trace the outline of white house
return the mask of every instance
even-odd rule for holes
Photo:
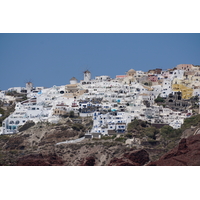
[[[171,79],[164,79],[162,84],[162,88],[160,96],[165,98],[172,92],[171,83]]]

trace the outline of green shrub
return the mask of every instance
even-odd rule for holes
[[[145,129],[144,128],[149,126],[149,124],[145,121],[140,120],[136,119],[135,118],[133,122],[132,120],[132,122],[128,124],[127,129],[128,132],[131,133],[135,131],[133,130],[136,130],[140,132],[143,130],[141,129]]]
[[[74,118],[75,116],[74,111],[70,111],[69,116],[70,118]]]
[[[149,143],[152,145],[157,145],[158,143],[159,142],[153,139],[149,138],[148,140],[148,144]]]
[[[131,133],[128,133],[124,136],[130,139],[133,137]]]
[[[182,130],[180,129],[174,129],[170,126],[168,125],[163,126],[160,130],[160,133],[164,139],[171,139],[180,137],[182,133]]]
[[[156,139],[156,136],[159,132],[159,130],[154,127],[149,127],[145,128],[143,133],[150,138],[154,140]]]
[[[115,135],[111,136],[102,136],[101,139],[104,140],[108,140],[113,139],[117,136]]]
[[[156,104],[157,103],[159,102],[162,103],[166,101],[161,97],[160,96],[160,95],[154,100]]]
[[[123,137],[119,137],[114,140],[120,142],[125,142],[126,139]]]
[[[183,131],[188,128],[191,128],[191,126],[198,126],[196,125],[200,124],[200,114],[193,116],[185,119],[184,122],[181,127],[182,131]]]
[[[146,127],[147,126],[146,122],[142,121],[141,124],[142,127]]]
[[[135,119],[134,121],[128,124],[127,129],[128,132],[132,132],[133,129],[138,129],[140,122],[139,124],[139,120]]]
[[[76,123],[72,125],[73,130],[80,131],[80,130],[84,130],[84,126],[82,124]]]

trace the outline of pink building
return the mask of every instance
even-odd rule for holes
[[[128,76],[126,75],[116,75],[116,79],[122,79]]]
[[[148,79],[152,82],[157,82],[158,81],[158,77],[153,75],[151,76],[149,76]]]
[[[175,67],[180,70],[191,71],[193,69],[193,65],[191,64],[180,64]]]

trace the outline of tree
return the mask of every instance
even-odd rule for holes
[[[70,118],[74,118],[75,114],[74,116],[74,111],[70,111],[69,116]]]
[[[171,136],[174,129],[170,126],[168,125],[163,126],[160,130],[160,134],[162,135],[162,137],[166,139],[170,137]]]
[[[159,94],[158,96],[155,100],[155,103],[162,103],[166,101],[161,97],[160,96]]]
[[[159,132],[159,130],[154,127],[147,127],[146,129],[145,127],[144,133],[145,135],[154,140],[156,139],[156,136]]]
[[[181,136],[182,132],[182,130],[180,129],[174,129],[170,126],[168,125],[163,126],[160,130],[160,134],[166,139],[170,139],[170,140]]]

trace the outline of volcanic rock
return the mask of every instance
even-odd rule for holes
[[[191,137],[181,139],[178,146],[173,149],[166,154],[162,156],[159,160],[152,162],[151,162],[147,165],[152,166],[199,166],[200,164],[200,135],[196,135],[192,136],[189,136]]]
[[[114,166],[112,165],[119,166],[142,166],[149,161],[149,155],[146,151],[142,149],[143,150],[133,150],[129,152],[122,155],[121,157],[117,158],[113,158],[110,162],[109,166]]]
[[[63,161],[58,157],[56,155],[52,155],[44,156],[41,154],[33,154],[31,155],[25,156],[18,159],[17,164],[17,166],[59,166],[63,165]]]
[[[95,164],[95,158],[92,156],[85,158],[85,162],[84,160],[82,166],[94,166]]]

